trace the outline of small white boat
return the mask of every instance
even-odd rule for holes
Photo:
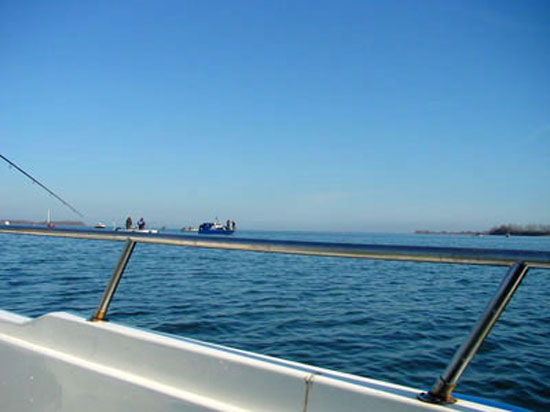
[[[156,229],[145,229],[133,228],[127,229],[118,227],[114,230],[118,232],[135,233],[154,234],[158,234],[159,231]]]
[[[200,229],[189,226],[185,226],[187,227],[183,227],[179,230],[182,232],[198,232],[198,230]]]
[[[94,228],[99,229],[105,229],[106,227],[106,225],[101,222],[98,222],[95,226],[94,224]]]

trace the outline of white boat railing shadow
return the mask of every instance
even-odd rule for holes
[[[425,402],[444,404],[455,403],[452,393],[463,373],[488,335],[531,267],[550,269],[550,252],[500,249],[486,249],[356,244],[227,238],[204,238],[191,235],[128,233],[75,229],[56,229],[5,225],[0,227],[0,233],[5,233],[101,240],[124,241],[125,245],[106,287],[96,310],[90,321],[106,321],[108,309],[129,260],[137,243],[147,243],[193,247],[260,252],[369,259],[479,265],[505,266],[509,268],[497,291],[463,343],[456,352],[445,371],[436,381],[430,391],[418,395],[418,399]]]

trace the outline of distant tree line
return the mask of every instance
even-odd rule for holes
[[[533,224],[525,225],[508,224],[504,224],[493,228],[489,230],[488,235],[509,235],[532,236],[537,236],[550,235],[550,225]]]
[[[550,225],[533,224],[525,225],[525,226],[513,224],[504,224],[494,227],[487,231],[441,231],[419,230],[415,230],[415,234],[437,234],[460,235],[471,235],[475,236],[490,235],[505,235],[528,236],[550,236]]]

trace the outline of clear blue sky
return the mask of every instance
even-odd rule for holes
[[[0,7],[0,153],[19,164],[85,214],[87,223],[123,221],[128,214],[159,226],[197,225],[204,220],[232,218],[243,229],[276,229],[408,232],[415,229],[485,229],[500,223],[550,223],[550,1],[335,1],[331,2],[257,1],[103,1],[81,2],[2,1]],[[44,219],[50,207],[54,220],[80,218],[4,163],[0,167],[0,218]]]

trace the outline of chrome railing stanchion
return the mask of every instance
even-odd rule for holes
[[[90,320],[93,321],[102,321],[106,320],[106,316],[109,305],[116,290],[129,260],[134,249],[136,242],[131,239],[127,239],[122,253],[119,258],[112,275],[107,284],[100,302],[95,313]]]
[[[443,375],[439,377],[429,392],[425,392],[418,395],[419,399],[426,402],[442,404],[447,403],[453,403],[456,401],[452,396],[452,392],[462,374],[482,344],[524,278],[529,268],[527,264],[523,262],[518,262],[509,269],[507,274],[501,283],[497,292],[490,302],[479,320],[470,333],[468,337],[457,351]]]

